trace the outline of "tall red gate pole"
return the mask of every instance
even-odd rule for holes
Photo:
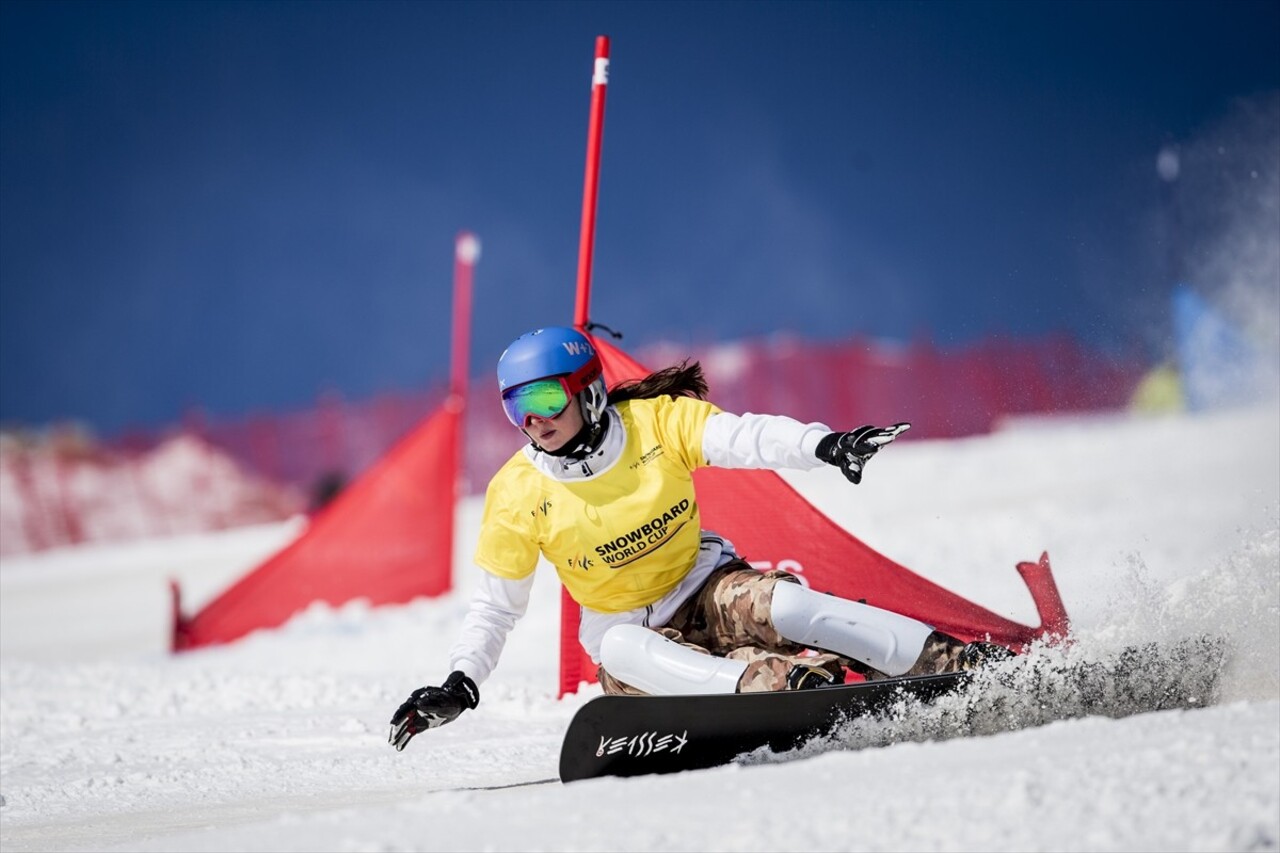
[[[600,157],[603,132],[604,110],[608,77],[610,44],[608,36],[597,36],[593,71],[580,238],[579,259],[574,319],[574,326],[584,331],[589,321],[589,310]],[[561,649],[576,649],[581,615],[580,607],[562,586],[561,593]],[[582,654],[561,654],[559,697],[576,690],[582,678],[581,665]]]
[[[610,44],[608,36],[597,36],[593,73],[584,186],[574,325],[583,330],[589,321],[589,310],[600,158],[603,132],[604,112],[608,77]]]

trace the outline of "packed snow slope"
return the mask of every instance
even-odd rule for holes
[[[954,739],[903,720],[901,742],[853,751],[820,747],[769,761],[674,775],[560,784],[555,778],[561,734],[572,713],[596,691],[555,699],[558,588],[545,566],[528,617],[514,630],[498,672],[481,687],[481,705],[450,726],[420,736],[400,755],[385,743],[390,714],[412,689],[447,675],[447,653],[466,606],[479,507],[468,501],[460,512],[456,593],[399,607],[312,609],[280,631],[260,633],[231,646],[171,657],[166,653],[167,577],[180,577],[195,606],[299,532],[301,522],[0,561],[0,844],[6,853],[30,850],[1087,850],[1277,850],[1280,840],[1280,418],[1269,408],[1193,416],[1022,421],[988,437],[942,442],[902,440],[876,458],[858,488],[832,469],[788,477],[821,508],[881,552],[983,605],[1023,622],[1037,621],[1014,564],[1049,552],[1084,655],[1140,641],[1208,634],[1225,637],[1230,651],[1216,699],[1205,707],[1124,717],[1085,716],[1033,726],[1012,718],[1004,731]]]

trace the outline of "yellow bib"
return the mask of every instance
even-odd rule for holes
[[[622,402],[616,407],[627,439],[620,458],[609,470],[584,481],[560,482],[538,471],[522,450],[516,453],[491,480],[487,492],[475,562],[498,577],[520,579],[534,572],[540,551],[555,568],[564,586],[578,603],[598,612],[620,612],[652,604],[677,585],[694,564],[700,544],[700,521],[691,472],[707,464],[701,449],[706,418],[720,410],[708,402],[685,397],[662,397]]]

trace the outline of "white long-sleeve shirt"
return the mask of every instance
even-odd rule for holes
[[[815,456],[818,442],[833,430],[821,423],[802,423],[786,416],[716,412],[708,417],[703,431],[702,450],[706,461],[714,467],[760,469],[814,469],[824,464]],[[451,668],[463,671],[479,684],[495,669],[510,630],[527,610],[534,575],[518,579],[501,578],[487,571],[481,571],[462,629],[450,653]],[[592,658],[598,660],[599,644],[606,630],[616,624],[642,624],[657,628],[667,623],[681,603],[698,590],[713,569],[735,555],[731,544],[712,533],[704,532],[698,558],[682,582],[655,603],[628,612],[603,614],[584,609],[579,638]],[[619,457],[626,442],[625,427],[612,406],[605,411],[610,423],[600,448],[582,461],[550,456],[529,446],[523,450],[541,473],[559,481],[572,481],[603,475]]]

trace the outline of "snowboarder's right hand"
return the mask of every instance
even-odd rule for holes
[[[399,707],[391,719],[389,741],[398,751],[402,751],[411,739],[420,732],[452,722],[465,710],[474,708],[478,705],[479,693],[476,683],[460,671],[454,671],[441,687],[427,686],[413,691],[408,700]]]

